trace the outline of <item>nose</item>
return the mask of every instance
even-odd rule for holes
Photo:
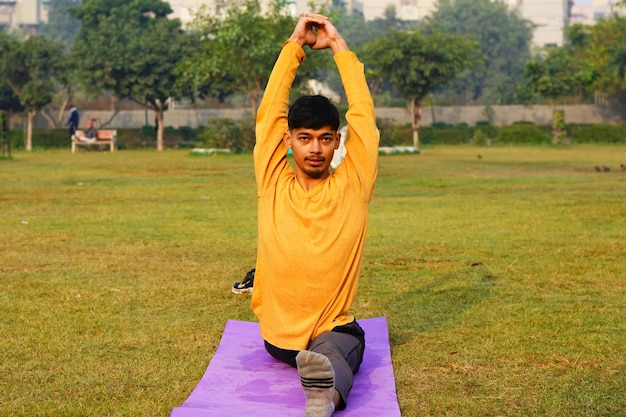
[[[322,149],[321,143],[320,143],[319,139],[313,139],[311,142],[310,152],[317,154],[321,153]]]

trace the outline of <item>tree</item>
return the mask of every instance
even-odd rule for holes
[[[50,0],[49,4],[48,21],[37,30],[39,34],[55,42],[62,43],[67,49],[71,46],[80,29],[80,21],[71,17],[68,11],[70,8],[81,5],[81,0]]]
[[[0,111],[17,112],[23,111],[23,107],[21,105],[18,98],[13,91],[6,82],[1,84],[0,85]]]
[[[348,14],[344,8],[339,9],[336,13],[337,27],[340,32],[352,49],[359,51],[362,46],[375,39],[386,36],[393,30],[405,30],[411,28],[412,24],[403,21],[397,18],[395,6],[389,5],[385,10],[383,19],[379,17],[372,20],[366,20],[362,14],[355,12]]]
[[[384,16],[370,20],[366,20],[362,14],[354,12],[349,14],[346,12],[346,8],[342,6],[333,11],[331,19],[337,22],[336,26],[350,47],[360,56],[364,45],[378,38],[382,38],[389,35],[393,31],[405,31],[415,29],[416,24],[403,21],[397,18],[395,6],[390,5],[385,8]],[[368,69],[366,73],[367,79],[372,95],[376,98],[384,89],[382,83],[383,81],[375,72]],[[342,87],[342,83],[341,79],[336,71],[328,71],[324,73],[324,80],[336,91],[341,91]]]
[[[31,37],[24,40],[20,40],[1,34],[0,39],[0,73],[2,77],[27,112],[27,133],[25,147],[28,151],[32,151],[32,130],[34,117],[44,106],[51,102],[63,57],[62,46],[40,36]]]
[[[569,27],[565,33],[566,44],[561,47],[555,47],[548,50],[545,56],[528,62],[524,73],[528,79],[528,83],[536,97],[545,99],[554,102],[562,101],[566,98],[576,96],[580,97],[596,78],[597,74],[586,55],[588,51],[589,37],[582,25],[577,24]]]
[[[3,31],[0,31],[0,80],[2,80],[0,83],[0,110],[12,112],[16,112],[23,111],[23,108],[18,98],[7,81],[8,72],[10,64],[9,58],[13,47],[13,44],[16,40]]]
[[[615,95],[623,92],[626,88],[626,18],[616,15],[614,15],[606,19],[601,19],[594,25],[588,28],[589,40],[584,53],[585,58],[593,68],[598,77],[593,80],[591,87],[595,90],[608,95]]]
[[[65,51],[69,50],[72,45],[81,25],[79,20],[72,18],[69,13],[69,9],[81,4],[81,0],[50,0],[49,4],[48,21],[40,26],[38,30],[38,34],[47,38],[52,41],[63,45]],[[52,102],[41,110],[41,115],[47,120],[49,124],[57,127],[63,124],[66,108],[72,100],[73,92],[73,86],[71,82],[74,65],[66,56],[61,65],[65,67],[60,69],[57,90]],[[57,112],[53,116],[53,108]]]
[[[296,22],[294,18],[284,12],[277,3],[272,4],[268,12],[263,15],[258,0],[246,0],[239,5],[231,3],[224,17],[204,13],[198,15],[192,27],[193,32],[202,39],[202,45],[200,49],[183,60],[180,65],[182,76],[180,83],[190,85],[203,96],[213,96],[222,99],[231,94],[238,93],[248,95],[252,115],[256,114],[270,72],[281,46],[289,36]],[[304,62],[296,80],[296,84],[301,80],[311,76],[321,64],[319,58],[307,57]]]
[[[426,32],[436,31],[465,36],[471,36],[479,42],[481,51],[485,59],[484,64],[470,68],[462,73],[438,94],[446,101],[455,101],[462,104],[472,103],[489,104],[507,104],[517,102],[516,92],[524,80],[525,63],[530,59],[530,48],[533,28],[532,23],[520,17],[517,11],[509,9],[505,2],[486,0],[457,0],[453,1],[441,1],[439,9],[427,19]]]
[[[375,40],[364,46],[363,60],[372,67],[402,95],[406,101],[408,110],[412,117],[413,141],[414,146],[419,148],[419,138],[418,131],[421,123],[422,105],[423,99],[436,88],[444,85],[453,79],[459,72],[475,63],[479,54],[477,43],[465,37],[436,32],[426,35],[418,31],[411,33],[394,31],[389,36]]]
[[[176,82],[178,76],[176,65],[189,51],[189,37],[184,34],[179,20],[166,18],[172,11],[168,3],[158,0],[86,0],[81,6],[71,9],[69,13],[83,23],[72,50],[73,59],[76,64],[76,75],[79,83],[85,90],[95,95],[99,94],[103,91],[111,91],[118,99],[128,99],[156,112],[157,118],[157,150],[163,150],[163,115],[168,108],[169,98],[177,95]]]
[[[552,140],[553,145],[559,144],[563,137],[564,119],[563,111],[556,108],[558,104],[562,103],[566,98],[574,96],[582,96],[584,92],[597,78],[597,74],[585,56],[589,40],[583,25],[573,25],[567,29],[565,34],[566,42],[564,46],[550,49],[545,58],[528,62],[526,66],[525,74],[528,79],[527,86],[533,96],[547,100],[553,107]]]

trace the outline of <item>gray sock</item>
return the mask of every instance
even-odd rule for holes
[[[334,411],[334,407],[333,400],[335,388],[334,383],[334,372],[329,359],[325,356],[311,351],[303,350],[298,353],[296,359],[298,371],[306,398],[306,417],[330,417]]]

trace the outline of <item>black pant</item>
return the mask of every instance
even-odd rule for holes
[[[331,363],[335,376],[335,389],[340,393],[342,401],[337,410],[345,409],[347,397],[353,385],[353,377],[358,371],[362,362],[365,345],[365,335],[363,330],[357,322],[353,321],[352,323],[336,327],[330,332],[323,333],[309,343],[308,350],[327,356]],[[293,367],[297,367],[296,356],[300,351],[281,349],[265,341],[265,347],[268,353],[278,360],[288,364]]]

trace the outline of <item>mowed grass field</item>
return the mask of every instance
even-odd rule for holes
[[[462,146],[424,148],[422,155],[380,156],[378,184],[372,204],[359,293],[352,312],[359,318],[387,316],[398,398],[404,416],[626,416],[626,174],[618,166],[626,161],[626,146],[602,146],[483,148]],[[250,309],[250,297],[231,294],[230,286],[254,266],[256,249],[256,192],[251,155],[192,156],[186,151],[135,151],[78,153],[63,150],[14,154],[14,160],[0,160],[0,416],[166,416],[187,398],[205,371],[228,319],[256,320]],[[610,172],[595,172],[594,165],[610,166]]]

